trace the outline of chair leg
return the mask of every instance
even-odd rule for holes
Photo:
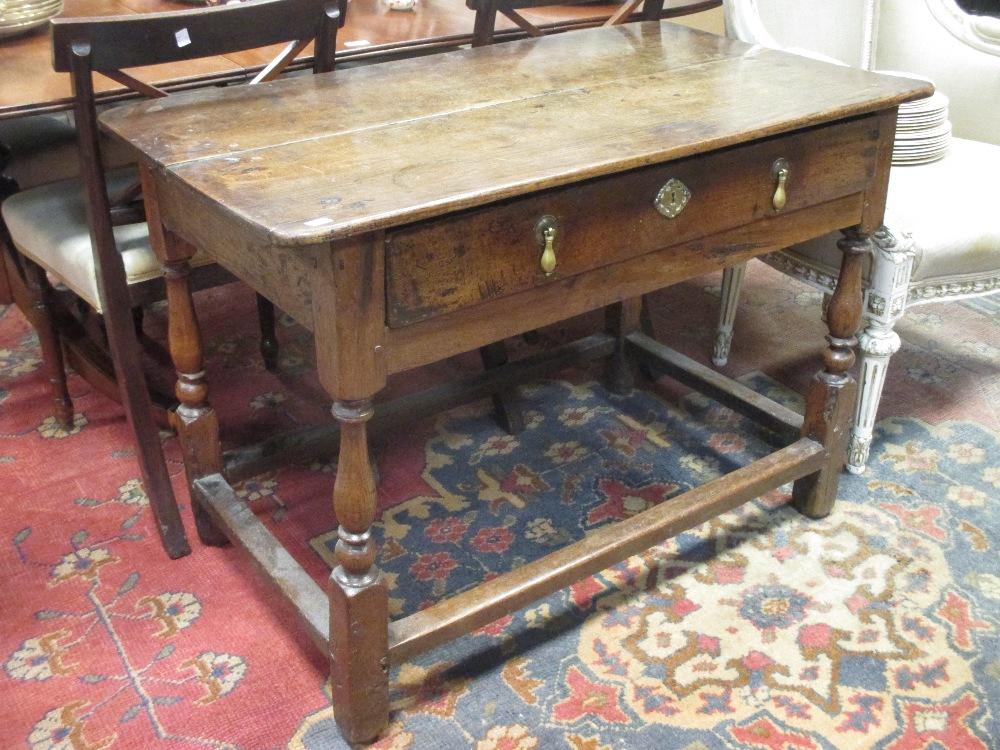
[[[102,297],[104,301],[103,328],[107,341],[122,406],[133,435],[141,476],[160,540],[168,557],[175,559],[191,553],[166,464],[143,366],[137,328],[121,258],[117,252],[100,258],[102,247],[98,242],[98,261],[103,263],[103,273],[100,279]]]
[[[720,314],[712,356],[713,363],[717,366],[722,366],[727,363],[732,341],[733,329],[740,292],[746,272],[746,263],[724,268],[721,290],[720,305]]]
[[[30,298],[32,322],[38,334],[42,352],[43,363],[52,393],[54,416],[60,425],[67,431],[72,429],[74,420],[73,406],[68,390],[62,347],[50,303],[52,291],[44,269],[29,258],[22,256],[22,267],[24,271],[27,290]]]
[[[655,326],[653,318],[651,295],[644,295],[640,298],[639,307],[639,330],[656,341]],[[642,361],[635,367],[645,380],[653,381],[659,376],[656,371],[648,362]],[[621,324],[614,322],[614,318],[610,318],[606,308],[605,319],[606,330],[612,333],[618,330],[614,327]],[[611,328],[609,328],[609,321],[611,321]]]
[[[6,261],[6,253],[0,248],[0,305],[7,305],[15,302],[13,283],[10,278],[10,273]],[[2,195],[2,187],[0,187],[0,195]]]
[[[9,242],[9,236],[0,218],[0,273],[0,304],[10,304],[16,301],[14,288],[16,281],[11,278],[14,271],[7,262],[10,253],[15,252]],[[19,191],[19,186],[13,178],[5,174],[11,158],[10,149],[0,140],[0,203],[12,195]]]
[[[142,338],[144,334],[143,329],[145,315],[144,308],[140,305],[134,305],[131,310],[134,329],[138,338]]]
[[[105,325],[114,363],[123,406],[134,435],[138,460],[150,506],[162,544],[169,557],[174,559],[191,553],[167,469],[140,356],[134,323],[130,308],[124,305],[107,305],[105,312]]]
[[[873,435],[873,430],[890,357],[900,348],[900,338],[894,331],[879,324],[871,324],[859,337],[860,360],[858,378],[859,384],[854,423],[848,445],[848,458],[846,467],[851,473],[858,474],[865,472]]]
[[[605,315],[605,331],[616,339],[615,350],[608,359],[605,378],[607,390],[618,395],[629,395],[634,387],[635,379],[635,360],[626,354],[626,335],[640,329],[652,337],[651,320],[647,321],[650,329],[644,330],[642,320],[644,315],[649,316],[648,306],[645,297],[630,298],[608,306],[604,309]],[[654,373],[646,371],[643,376],[652,379]]]
[[[859,390],[855,411],[854,423],[848,445],[847,470],[856,474],[864,472],[868,460],[877,413],[890,357],[900,348],[900,338],[893,330],[896,323],[905,313],[914,252],[910,238],[897,239],[891,232],[883,228],[871,236],[874,249],[870,282],[864,297],[863,310],[865,318],[865,329],[859,336],[860,363],[858,376]]]
[[[484,3],[476,12],[474,20],[473,39],[471,46],[474,47],[486,46],[492,43],[497,12],[497,3]]]
[[[258,294],[256,297],[257,303],[260,337],[260,350],[265,367],[269,372],[277,371],[279,346],[277,341],[275,308],[271,301]]]

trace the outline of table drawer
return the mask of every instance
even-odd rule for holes
[[[401,228],[386,234],[387,323],[397,328],[475,304],[553,282],[609,264],[866,190],[873,177],[879,138],[879,124],[874,115],[601,178]],[[780,166],[788,167],[784,184],[785,204],[777,210],[774,202]],[[555,229],[546,253],[545,226]],[[691,196],[673,217],[667,216],[681,205],[685,189]]]

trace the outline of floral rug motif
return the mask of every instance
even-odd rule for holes
[[[1000,446],[996,436],[970,424],[930,425],[902,418],[882,425],[884,436],[866,477],[847,477],[834,514],[816,522],[786,507],[787,493],[778,491],[711,521],[486,628],[399,670],[398,682],[439,680],[440,697],[426,705],[399,691],[400,720],[378,747],[421,747],[418,738],[432,734],[441,747],[545,747],[990,748],[1000,706],[1000,573],[995,552],[1000,541],[987,500],[1000,490]],[[529,426],[514,438],[496,430],[482,411],[443,416],[426,447],[425,481],[437,494],[414,498],[382,513],[382,559],[396,612],[408,612],[584,535],[588,529],[643,510],[746,460],[763,445],[733,413],[695,396],[676,409],[643,392],[621,400],[594,383],[552,382],[525,392]],[[331,718],[323,712],[307,721],[296,748],[329,747]],[[772,395],[781,390],[759,374],[747,382]],[[331,534],[312,540],[332,560]],[[516,723],[496,724],[502,710],[517,715]]]

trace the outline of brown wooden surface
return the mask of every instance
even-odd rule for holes
[[[166,233],[205,247],[222,264],[269,296],[314,332],[319,372],[339,424],[338,468],[332,501],[340,524],[336,567],[329,581],[331,682],[337,722],[349,742],[373,740],[387,720],[390,647],[398,658],[448,640],[667,536],[792,479],[797,507],[814,516],[827,512],[836,494],[849,416],[849,348],[859,307],[856,260],[846,261],[833,309],[823,370],[813,384],[798,442],[662,507],[395,624],[387,631],[385,582],[376,564],[371,532],[377,508],[367,445],[374,400],[389,373],[471,349],[585,311],[620,304],[609,322],[615,352],[635,348],[680,369],[728,402],[749,394],[704,377],[638,335],[637,295],[842,227],[870,224],[882,214],[896,106],[929,91],[925,84],[836,67],[654,22],[564,34],[239,89],[185,93],[154,106],[128,105],[105,114],[104,126],[137,147],[155,185]],[[577,226],[562,275],[538,274],[537,246],[520,264],[503,250],[505,226],[518,233],[550,210]],[[675,172],[691,182],[690,222],[648,211],[653,187]],[[195,498],[222,516],[231,496],[225,479],[194,465]],[[747,411],[786,436],[798,421],[754,395]],[[217,451],[217,426],[196,431],[181,423],[181,441],[196,453]],[[438,276],[471,257],[465,291],[452,303]],[[389,323],[391,296],[413,300],[409,313],[430,302],[433,314]],[[788,161],[787,203],[775,205],[774,159]],[[512,270],[506,287],[489,261],[492,247]],[[398,234],[410,243],[394,258],[389,240]],[[501,379],[516,366],[500,364],[489,375]],[[624,362],[618,362],[616,383],[627,386]],[[863,236],[848,252],[853,259],[864,245]],[[309,603],[302,615],[314,621],[316,606]],[[237,541],[254,537],[227,529]]]
[[[300,246],[409,222],[611,173],[687,156],[821,122],[879,110],[930,91],[928,85],[797,58],[761,48],[748,55],[742,43],[666,24],[642,24],[584,31],[349,70],[307,79],[278,81],[257,88],[185,93],[163,106],[144,104],[114,110],[105,117],[104,125],[135,145],[211,204],[222,205],[277,244]],[[156,130],[147,127],[147,115],[155,113]],[[216,135],[208,144],[201,136],[208,131]],[[253,123],[243,114],[254,106]],[[586,80],[586,88],[568,84]]]
[[[451,46],[471,42],[474,16],[462,0],[420,0],[414,11],[390,11],[382,0],[351,0],[347,17],[347,24],[338,43],[341,59],[361,58],[382,53],[406,54],[418,49]],[[68,78],[52,71],[50,46],[46,26],[21,35],[0,39],[0,119],[68,109],[71,104]],[[137,73],[143,81],[156,82],[192,80],[196,82],[244,75],[244,69],[264,66],[277,54],[278,48],[264,48],[201,61],[151,68]],[[113,15],[181,10],[191,6],[169,0],[65,0],[64,17]],[[546,26],[557,26],[599,18],[597,9],[539,8],[529,14],[534,22]],[[697,12],[720,4],[721,0],[706,3],[702,0],[667,0],[665,6],[672,15],[683,15],[691,10]],[[110,81],[98,81],[97,89],[107,94],[121,89]],[[498,28],[513,29],[513,23],[502,21]],[[303,54],[311,54],[310,47]]]

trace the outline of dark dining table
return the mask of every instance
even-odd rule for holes
[[[390,10],[385,0],[350,0],[345,27],[338,36],[338,64],[347,65],[402,56],[414,56],[471,43],[475,13],[461,0],[418,0],[411,11]],[[53,71],[46,25],[20,35],[0,39],[0,120],[63,111],[70,108],[70,86],[68,76]],[[137,78],[169,89],[198,87],[248,77],[273,59],[276,49],[264,49],[203,60],[159,66],[135,73]],[[190,7],[176,0],[66,0],[62,16],[77,17],[162,12]],[[548,6],[526,9],[520,14],[541,28],[558,28],[599,23],[614,6]],[[722,0],[666,0],[661,18],[677,18],[718,8]],[[109,101],[125,93],[121,85],[105,79],[97,84]],[[512,21],[498,16],[497,27],[501,38],[522,35]],[[311,54],[311,47],[303,53],[306,58]]]

